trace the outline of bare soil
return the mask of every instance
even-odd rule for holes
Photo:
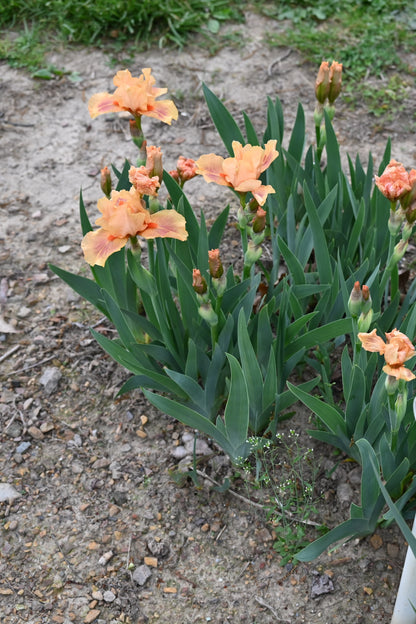
[[[36,81],[23,72],[0,63],[0,149],[3,173],[1,198],[0,376],[0,518],[0,617],[2,624],[157,622],[161,624],[222,623],[384,624],[390,621],[405,552],[402,536],[394,527],[380,530],[374,537],[342,545],[312,563],[281,567],[281,557],[273,550],[274,533],[260,502],[274,491],[257,492],[240,479],[231,487],[244,498],[213,490],[211,480],[200,478],[199,489],[189,480],[180,488],[172,479],[168,470],[177,466],[184,442],[192,445],[193,433],[149,406],[139,392],[120,399],[115,395],[129,374],[105,356],[88,332],[91,324],[111,337],[113,329],[48,270],[49,261],[74,272],[87,271],[81,255],[77,196],[81,187],[92,219],[99,191],[99,168],[136,158],[126,120],[117,116],[89,120],[87,101],[94,92],[112,90],[112,76],[125,65],[110,67],[106,55],[97,50],[71,49],[55,51],[49,61],[79,76],[75,82],[67,75],[49,82]],[[179,155],[193,157],[222,148],[202,98],[201,83],[205,82],[239,119],[245,109],[260,132],[265,128],[266,96],[282,98],[288,129],[294,121],[298,99],[303,102],[311,134],[316,70],[293,51],[269,48],[261,41],[265,31],[276,29],[276,23],[248,14],[246,24],[235,28],[245,44],[240,48],[224,48],[211,57],[205,48],[191,44],[181,52],[154,49],[138,54],[128,67],[135,76],[144,67],[152,67],[158,86],[167,86],[181,113],[172,127],[144,119],[145,132],[153,144],[162,146],[167,170],[173,168]],[[370,150],[379,163],[388,137],[393,138],[392,156],[409,167],[416,167],[411,105],[416,93],[409,87],[409,103],[392,121],[382,124],[360,106],[352,111],[340,97],[335,122],[344,157],[358,153],[366,160]],[[359,477],[356,466],[335,456],[330,448],[315,445],[315,461],[320,468],[315,485],[317,511],[313,519],[332,527],[348,517],[349,502],[359,500]],[[195,210],[213,216],[232,196],[198,179],[187,184]],[[201,471],[220,482],[233,471],[227,460],[207,441],[201,441]],[[309,415],[299,407],[289,426],[301,434],[302,444],[313,445],[305,436]]]

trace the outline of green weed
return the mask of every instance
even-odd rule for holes
[[[316,500],[315,483],[319,468],[313,460],[313,449],[302,447],[298,439],[300,435],[291,429],[287,433],[281,432],[276,435],[276,445],[271,440],[258,437],[249,438],[253,455],[242,466],[243,472],[240,476],[256,489],[270,492],[265,506],[268,522],[273,528],[275,536],[273,548],[281,557],[280,565],[284,566],[290,561],[295,561],[297,552],[310,543],[311,527],[318,526],[309,518],[317,512],[315,505]]]
[[[161,4],[149,0],[86,0],[77,3],[72,0],[33,0],[29,3],[25,0],[11,0],[0,6],[0,58],[5,59],[13,66],[26,68],[33,71],[45,68],[44,54],[52,48],[52,40],[67,43],[101,46],[118,58],[122,52],[126,56],[126,44],[129,48],[128,56],[138,49],[155,45],[162,47],[172,45],[182,47],[188,39],[190,34],[204,31],[211,37],[218,34],[221,23],[231,20],[244,21],[243,6],[235,0],[196,0],[167,0]]]
[[[265,41],[272,46],[285,46],[296,49],[308,60],[317,65],[323,60],[336,60],[343,63],[345,82],[349,84],[348,99],[355,101],[364,99],[370,111],[377,116],[383,113],[392,102],[384,90],[384,85],[380,88],[369,83],[368,78],[384,79],[387,72],[398,71],[404,80],[414,73],[404,59],[407,52],[414,48],[416,41],[415,23],[411,3],[404,3],[394,0],[353,1],[349,0],[339,3],[335,0],[305,0],[300,2],[277,2],[271,5],[260,2],[255,3],[259,11],[280,21],[285,20],[289,22],[284,31],[265,34]]]
[[[11,0],[0,8],[0,29],[19,29],[25,20],[36,27],[59,34],[66,40],[88,45],[101,43],[104,39],[132,40],[155,44],[156,40],[161,45],[168,42],[181,46],[184,44],[189,33],[199,31],[206,23],[211,31],[218,31],[220,23],[229,20],[243,20],[243,14],[236,2],[225,0],[167,0],[162,3],[156,3],[151,0],[86,0],[82,2],[73,2],[73,0],[33,0],[29,3],[25,0]]]

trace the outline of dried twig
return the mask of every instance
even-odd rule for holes
[[[130,561],[130,556],[132,540],[132,536],[130,534],[128,548],[126,558],[126,567],[127,571],[129,569]]]
[[[217,541],[219,540],[226,529],[227,527],[227,525],[224,525],[221,529],[217,535],[215,539],[215,541]]]
[[[282,55],[277,59],[273,60],[269,65],[267,70],[268,76],[271,76],[273,72],[273,69],[275,65],[280,63],[288,57],[293,52],[290,48],[287,52]]]
[[[226,491],[235,497],[257,508],[262,509],[265,507],[263,505],[245,497],[230,489]],[[205,473],[199,470],[196,470],[197,474],[203,478],[206,479],[218,487],[221,487],[221,484],[214,479],[209,476]]]
[[[259,596],[255,596],[254,598],[256,602],[270,610],[273,615],[276,619],[276,623],[277,622],[285,624],[289,624],[291,623],[287,620],[279,618],[275,610]]]
[[[294,514],[288,510],[281,511],[282,516],[286,516],[292,520],[296,521],[300,524],[304,524],[310,526],[317,527],[321,526],[319,523],[306,519],[299,518]],[[265,505],[254,501],[238,493],[231,489],[226,490],[235,497],[255,507],[260,509],[264,509]],[[202,471],[196,470],[197,474],[203,478],[205,478],[218,487],[221,487],[221,484],[211,477]]]
[[[12,373],[8,373],[12,375],[23,373],[31,369],[35,368],[44,364],[56,358],[56,355],[54,355],[39,361],[33,364],[22,368],[11,372]]]
[[[20,344],[16,344],[15,346],[10,349],[1,356],[0,357],[0,362],[2,362],[9,357],[18,350],[21,346]]]

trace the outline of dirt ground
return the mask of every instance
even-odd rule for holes
[[[282,567],[273,546],[273,530],[258,502],[258,494],[239,480],[232,487],[245,498],[214,491],[210,480],[201,478],[199,490],[190,480],[180,488],[168,473],[192,445],[192,432],[150,407],[138,391],[122,400],[114,397],[128,374],[103,354],[88,332],[91,324],[111,337],[113,329],[48,269],[49,261],[71,271],[86,271],[81,252],[77,194],[82,187],[89,213],[95,219],[100,167],[136,157],[125,120],[113,115],[90,120],[86,101],[95,92],[113,90],[112,77],[124,64],[111,67],[102,51],[58,50],[49,60],[72,73],[48,82],[34,80],[25,73],[0,63],[0,148],[2,167],[0,250],[1,272],[0,301],[0,518],[0,619],[3,624],[138,623],[183,624],[199,623],[384,624],[390,621],[405,552],[402,536],[395,528],[381,529],[374,537],[342,545],[311,563]],[[265,125],[266,96],[281,97],[288,128],[292,125],[298,100],[303,102],[311,134],[316,69],[287,49],[268,49],[261,40],[265,31],[278,28],[275,22],[248,15],[246,24],[237,26],[245,45],[238,49],[226,47],[211,57],[203,47],[191,45],[182,51],[151,50],[139,54],[128,66],[134,76],[144,67],[152,67],[158,86],[167,86],[180,111],[179,120],[170,127],[145,118],[143,126],[150,142],[163,148],[166,169],[173,169],[179,154],[191,157],[222,149],[202,97],[201,85],[204,81],[239,118],[245,109],[261,132]],[[388,136],[393,140],[392,156],[409,167],[415,167],[413,88],[409,88],[408,106],[392,121],[381,124],[360,105],[354,111],[340,99],[334,124],[345,156],[359,152],[365,161],[370,150],[379,163]],[[317,520],[331,527],[348,517],[349,503],[360,495],[356,466],[338,460],[329,448],[315,445],[314,460],[320,469],[315,483]],[[187,189],[197,212],[203,209],[209,218],[233,196],[199,179],[189,182]],[[201,440],[201,470],[220,482],[232,470],[228,462],[206,441]],[[305,443],[309,415],[299,408],[291,425]]]

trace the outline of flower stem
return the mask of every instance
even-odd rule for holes
[[[148,249],[149,269],[150,273],[155,276],[155,262],[154,247],[154,243],[151,239],[147,241]]]
[[[380,285],[380,292],[384,292],[385,303],[387,306],[388,294],[388,281],[392,274],[394,267],[397,271],[397,265],[392,265],[392,257],[394,252],[396,236],[391,234],[389,244],[388,259],[386,267]]]

